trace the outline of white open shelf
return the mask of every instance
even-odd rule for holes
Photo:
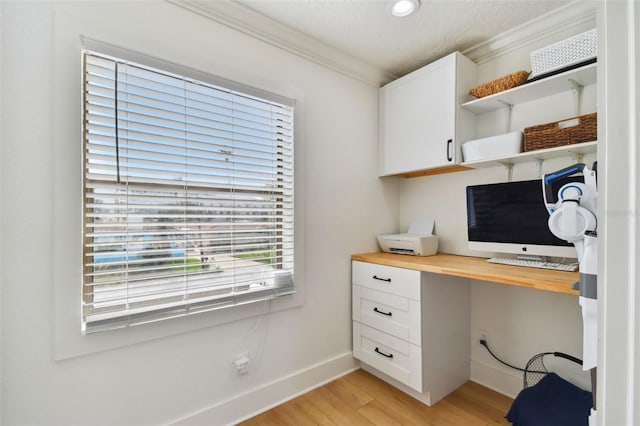
[[[580,156],[597,152],[597,141],[582,143],[558,147],[520,153],[504,157],[498,157],[468,162],[464,162],[460,165],[471,168],[479,168],[492,167],[498,165],[509,165],[532,161],[543,160],[565,156]]]
[[[482,98],[473,100],[462,104],[461,107],[474,113],[479,114],[504,108],[508,105],[514,105],[534,100],[539,99],[573,89],[572,81],[582,86],[594,84],[597,82],[597,64],[593,63],[576,69],[571,70],[526,84]]]

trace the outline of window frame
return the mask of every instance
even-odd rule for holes
[[[145,66],[151,62],[154,66],[148,65],[155,69],[159,65],[165,65],[163,66],[170,69],[167,72],[173,73],[176,68],[183,68],[166,62],[144,56],[140,57],[140,55],[111,46],[105,45],[102,43],[91,40],[84,40],[84,50],[95,52],[99,54],[123,59],[129,61],[140,63],[141,61]],[[258,90],[236,83],[229,82],[229,80],[221,79],[217,80],[217,78],[187,69],[190,72],[188,77],[193,78],[191,75],[197,75],[199,80],[203,80],[202,77],[207,77],[207,81],[213,78],[218,82],[221,81],[225,84],[233,85],[233,90],[242,91],[239,89],[243,89],[252,92],[247,95],[256,96],[252,94],[257,92],[260,96],[264,96],[269,93],[262,90]],[[295,247],[294,259],[296,274],[298,274],[298,266],[300,263],[298,260],[299,245],[298,241],[298,214],[295,205],[298,204],[297,195],[293,197],[294,205],[292,213],[295,218],[293,236]],[[287,102],[292,102],[291,99],[277,95],[269,94],[272,98],[277,99],[273,102],[278,102],[283,100],[287,100]],[[250,302],[256,302],[278,296],[277,294],[272,294],[265,297],[258,297],[253,300],[248,301]],[[298,183],[294,175],[293,179],[295,191],[297,192]],[[295,290],[299,291],[300,287],[298,284],[299,281],[297,275],[296,277]],[[207,307],[199,311],[206,311],[215,309],[219,309],[219,307]],[[301,294],[296,297],[291,297],[287,299],[298,299],[294,304],[299,304]],[[138,322],[143,323],[154,320],[151,316],[150,318]],[[291,160],[295,163],[295,157],[298,153],[295,153]],[[84,191],[84,182],[83,185],[83,199],[86,194]],[[84,213],[83,215],[83,230],[84,228]],[[84,261],[83,263],[83,269],[86,268]],[[296,110],[294,115],[298,115],[298,111]],[[85,142],[83,140],[83,151]],[[291,294],[291,292],[286,292],[285,294]],[[135,59],[131,59],[132,56],[136,57]],[[167,315],[167,317],[171,317],[173,315]],[[106,329],[113,328],[113,327],[110,326]],[[144,62],[139,60],[143,58]],[[228,305],[229,308],[234,305]],[[187,73],[179,73],[182,75]],[[294,135],[294,140],[297,138]],[[198,309],[193,310],[198,312]],[[298,132],[296,128],[295,133]],[[214,84],[218,85],[219,83]]]

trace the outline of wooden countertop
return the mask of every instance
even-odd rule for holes
[[[446,254],[440,254],[425,257],[379,252],[374,253],[356,254],[350,256],[352,260],[367,262],[433,273],[467,278],[540,290],[575,295],[579,295],[578,291],[571,288],[573,284],[579,280],[579,273],[495,264],[488,263],[485,258],[481,258]]]

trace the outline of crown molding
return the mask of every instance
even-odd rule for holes
[[[259,13],[252,9],[233,0],[165,0],[168,2],[293,54],[370,85],[378,87],[399,77],[358,59],[301,32],[293,29]],[[477,64],[483,64],[515,50],[537,42],[542,39],[555,36],[560,39],[587,29],[596,27],[596,16],[597,0],[577,0],[562,7],[489,39],[461,52]]]
[[[232,0],[205,1],[201,0],[166,0],[168,2],[262,41],[278,48],[370,85],[377,87],[398,77],[378,68],[319,41],[301,32],[284,25],[249,8]]]
[[[478,64],[483,64],[515,50],[537,42],[545,38],[555,36],[564,37],[568,34],[574,34],[582,29],[596,27],[596,14],[597,2],[590,0],[577,0],[549,13],[543,15],[467,49],[461,52],[467,57]]]

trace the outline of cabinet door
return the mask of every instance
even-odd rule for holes
[[[393,82],[380,89],[381,137],[381,175],[389,175],[448,165],[454,163],[455,152],[456,70],[456,54],[452,54]]]

